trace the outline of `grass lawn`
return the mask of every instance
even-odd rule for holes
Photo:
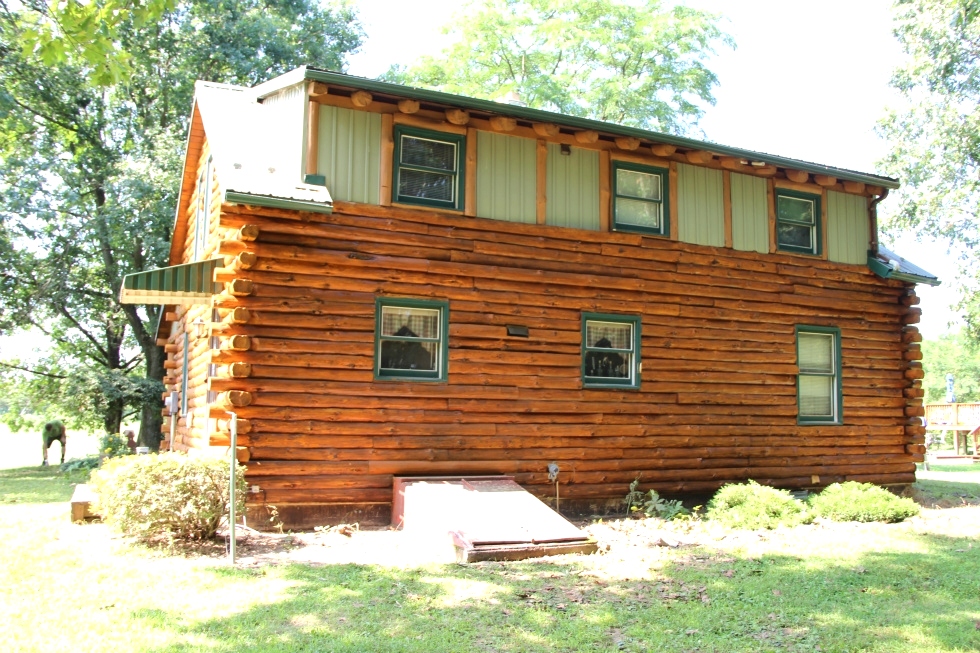
[[[590,527],[607,549],[602,555],[564,557],[529,562],[401,567],[357,564],[280,564],[231,569],[221,556],[171,554],[128,545],[100,524],[72,525],[67,520],[71,482],[49,468],[1,470],[0,548],[0,640],[9,651],[228,651],[510,651],[896,651],[963,652],[980,650],[980,485],[976,474],[962,474],[963,481],[932,480],[918,486],[919,499],[960,500],[963,506],[931,510],[902,524],[823,524],[766,532],[721,532],[706,523],[670,526],[673,537],[700,543],[672,548],[649,545],[665,527],[656,520],[609,522]]]

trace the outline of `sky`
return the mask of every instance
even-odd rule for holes
[[[900,97],[888,86],[892,73],[904,56],[891,31],[890,0],[823,0],[819,3],[797,0],[687,0],[686,5],[722,15],[721,27],[735,39],[736,49],[720,49],[707,65],[717,74],[716,105],[706,107],[697,137],[722,144],[865,172],[876,172],[888,145],[873,132],[888,107],[900,104]],[[452,39],[441,30],[464,3],[459,0],[423,0],[415,3],[362,0],[356,3],[367,36],[359,52],[349,57],[348,73],[375,78],[394,64],[409,65],[422,55],[437,55]],[[945,282],[937,288],[917,286],[924,314],[919,328],[927,338],[942,334],[957,317],[949,308],[955,301],[955,256],[948,255],[945,245],[929,240],[919,242],[911,234],[891,242],[898,253],[940,277]],[[882,215],[893,209],[894,200],[886,199],[878,209]],[[444,15],[446,21],[433,20]]]

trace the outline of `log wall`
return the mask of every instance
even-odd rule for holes
[[[738,251],[628,234],[584,231],[472,218],[435,212],[338,202],[332,215],[224,205],[214,246],[227,259],[219,275],[227,290],[215,298],[217,342],[193,357],[191,399],[199,410],[209,388],[216,395],[209,416],[182,430],[175,447],[228,446],[225,409],[233,406],[241,417],[252,503],[284,506],[361,506],[383,520],[394,474],[509,474],[539,497],[553,497],[547,463],[559,463],[562,502],[620,502],[633,478],[667,495],[710,491],[725,483],[749,479],[789,488],[820,486],[845,479],[894,484],[911,483],[922,452],[920,366],[917,361],[917,299],[906,284],[878,279],[863,266],[834,264],[812,257]],[[447,383],[374,380],[375,299],[379,296],[449,300],[449,361]],[[581,312],[639,315],[642,321],[642,380],[638,391],[581,388]],[[795,325],[799,324],[840,327],[842,343],[843,425],[797,425]],[[530,338],[507,338],[506,324],[527,325]],[[218,366],[209,379],[206,362]]]

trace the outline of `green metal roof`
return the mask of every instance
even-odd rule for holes
[[[120,304],[159,304],[186,305],[207,303],[213,295],[221,291],[221,285],[213,281],[214,270],[223,259],[217,258],[209,260],[167,267],[154,270],[126,275],[120,290]]]
[[[762,162],[776,166],[836,177],[843,180],[860,182],[896,190],[900,186],[897,179],[808,162],[647,130],[525,107],[395,84],[315,68],[305,67],[305,79],[404,98],[418,100],[537,122],[546,122],[581,130],[593,130],[618,136],[626,136],[698,150],[707,150],[720,155]]]

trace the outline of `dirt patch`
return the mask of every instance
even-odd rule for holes
[[[550,563],[576,563],[586,568],[584,573],[610,579],[636,577],[638,569],[658,570],[669,561],[675,564],[699,564],[699,558],[717,563],[732,554],[752,556],[783,553],[790,555],[817,547],[845,547],[855,538],[878,540],[884,545],[899,531],[980,540],[980,505],[967,505],[953,508],[924,508],[921,514],[898,524],[838,522],[819,520],[812,524],[766,531],[732,531],[708,522],[666,522],[656,519],[618,519],[577,523],[600,544],[599,554],[591,556],[570,555],[547,558]],[[404,567],[455,562],[455,554],[448,537],[421,537],[388,529],[374,530],[325,530],[316,532],[279,534],[247,530],[240,533],[237,546],[239,564],[246,567],[294,563],[313,564],[362,564]],[[227,545],[219,542],[210,547],[197,547],[192,555],[223,556]],[[690,555],[677,556],[683,550],[690,551]]]

